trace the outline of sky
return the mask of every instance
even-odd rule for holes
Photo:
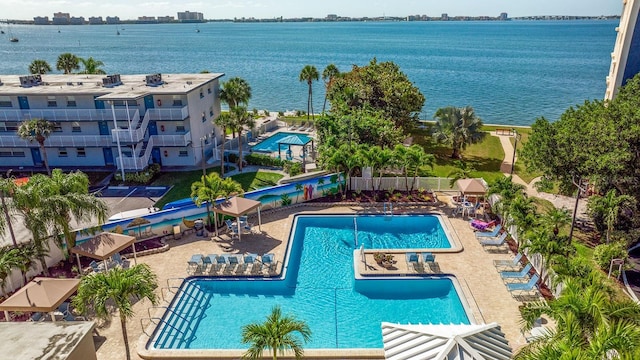
[[[154,1],[106,0],[0,0],[0,19],[32,20],[36,16],[48,16],[51,20],[54,12],[66,12],[73,16],[82,16],[86,19],[91,16],[118,16],[122,20],[135,19],[140,16],[177,16],[178,11],[202,12],[205,19],[230,19],[237,17],[273,18],[281,16],[285,18],[304,17],[322,18],[329,14],[351,17],[403,16],[416,14],[434,16],[447,13],[451,16],[461,15],[476,16],[482,15],[496,16],[505,11],[511,17],[534,15],[620,15],[622,7],[622,0],[537,0],[533,1],[511,0],[339,0],[161,0]]]

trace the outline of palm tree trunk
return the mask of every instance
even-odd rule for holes
[[[126,318],[124,318],[120,313],[120,319],[123,337],[123,341],[125,346],[126,358],[127,360],[131,359],[129,346],[128,337],[126,326]]]
[[[14,247],[18,246],[14,231],[12,225],[11,220],[5,200],[4,192],[0,190],[0,194],[1,204],[5,217],[5,218],[10,234]]]
[[[311,95],[312,87],[311,89],[311,84],[309,81],[308,86],[309,84],[308,98],[307,115],[307,120],[309,120],[310,111],[311,107]]]
[[[45,276],[47,277],[51,276],[50,275],[47,264],[46,265],[46,260],[44,256],[39,256],[39,260]],[[26,280],[26,277],[25,278]]]
[[[238,131],[238,160],[239,172],[242,172],[243,167],[242,166],[243,161],[242,154],[242,131],[240,128]]]
[[[313,109],[313,104],[312,89],[310,85],[309,91],[311,92],[309,92],[310,102],[309,100],[311,112],[312,116],[312,118],[315,122],[315,117]]]
[[[323,105],[322,114],[326,113],[325,112],[327,99],[327,95],[325,92],[325,95]]]
[[[51,171],[49,167],[48,159],[46,151],[44,144],[44,142],[39,142],[43,161],[45,165],[47,172],[48,175],[51,176]]]
[[[225,162],[224,153],[225,149],[226,131],[226,127],[223,127],[222,147],[221,166],[221,178],[224,178],[225,166]]]

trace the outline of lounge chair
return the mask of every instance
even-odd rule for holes
[[[271,272],[275,270],[276,264],[274,257],[275,257],[273,253],[269,253],[261,256],[261,262],[265,268],[266,267],[269,272]]]
[[[126,257],[121,256],[121,254],[119,253],[114,253],[112,257],[112,262],[119,266],[123,268],[127,268],[129,265],[129,263]]]
[[[495,220],[488,222],[483,221],[475,219],[472,219],[469,223],[471,227],[474,231],[486,231],[490,228],[495,226],[496,225],[496,221]]]
[[[208,268],[210,272],[217,255],[213,254],[209,254],[209,255],[203,257],[202,262],[202,273],[207,272],[207,270]]]
[[[513,258],[515,259],[509,260],[494,260],[493,262],[495,267],[500,271],[516,271],[511,269],[519,269],[521,268],[520,261],[523,257],[523,253],[518,253],[516,257]]]
[[[240,268],[241,268],[241,272],[244,273],[249,269],[250,272],[252,272],[255,265],[255,263],[257,259],[257,254],[250,253],[243,256],[243,261]],[[251,269],[248,268],[251,267]]]
[[[227,226],[228,230],[232,235],[232,237],[238,237],[238,227],[232,223],[232,221],[227,219],[225,222]]]
[[[99,264],[95,261],[91,261],[89,265],[93,270],[93,271],[97,273],[100,272],[104,271],[104,266],[101,264]]]
[[[431,271],[433,272],[434,269],[433,269],[436,264],[435,260],[435,256],[433,253],[429,252],[425,252],[423,253],[422,254],[423,264],[428,266]]]
[[[217,256],[217,257],[214,264],[214,272],[220,271],[227,263],[227,258],[224,256]]]
[[[76,316],[71,313],[68,313],[63,316],[62,320],[65,321],[69,322],[70,321],[87,321],[87,319],[83,316]]]
[[[420,273],[424,271],[423,266],[422,268],[422,263],[420,263],[418,254],[414,252],[409,252],[407,253],[406,254],[406,258],[407,264],[410,269],[412,266],[415,271]]]
[[[29,320],[30,321],[36,322],[45,321],[46,317],[46,316],[44,313],[40,312],[36,312],[32,314]]]
[[[491,231],[483,232],[485,231],[480,232],[476,232],[475,235],[477,238],[482,237],[494,237],[498,236],[498,235],[502,229],[502,225],[500,224],[499,224]]]
[[[528,263],[521,271],[506,271],[500,272],[501,278],[506,282],[518,282],[523,279],[528,278],[529,272],[532,268],[532,264]]]
[[[205,257],[201,254],[194,254],[188,262],[187,273],[191,274],[195,274],[197,272],[201,272],[202,270],[202,265],[203,257]]]
[[[224,270],[226,274],[227,273],[231,273],[235,271],[239,264],[238,256],[234,255],[230,255],[226,257],[228,262]]]
[[[497,238],[485,240],[481,240],[480,243],[483,247],[499,247],[505,244],[506,239],[509,233],[505,232],[504,232]]]
[[[537,290],[536,286],[539,279],[539,274],[534,274],[528,282],[524,283],[510,283],[506,284],[507,288],[510,292],[513,297],[520,296],[532,292],[532,290]]]

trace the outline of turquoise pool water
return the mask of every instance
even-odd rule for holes
[[[291,135],[295,135],[301,138],[305,143],[311,139],[310,137],[304,134],[298,133],[282,132],[278,132],[257,144],[257,145],[252,146],[252,150],[256,151],[267,152],[278,152],[278,141],[286,137]],[[293,146],[293,151],[295,155],[301,150],[301,146]],[[288,145],[282,145],[281,150],[283,154],[288,150]]]
[[[159,326],[149,345],[157,349],[246,349],[247,345],[241,343],[241,329],[246,324],[263,321],[275,305],[280,305],[284,314],[291,314],[308,324],[312,332],[312,340],[304,348],[382,348],[382,340],[380,323],[384,321],[404,323],[444,323],[469,324],[469,319],[451,278],[443,277],[417,277],[354,279],[354,245],[338,236],[325,236],[315,230],[319,220],[316,216],[297,216],[291,234],[290,249],[285,260],[288,265],[285,279],[219,279],[196,277],[187,279],[165,315],[162,323],[167,325]],[[329,229],[333,229],[338,217],[332,216],[324,220]],[[353,221],[353,217],[348,215],[347,220]],[[420,221],[421,215],[413,220]]]

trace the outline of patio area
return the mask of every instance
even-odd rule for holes
[[[527,342],[520,330],[518,307],[522,304],[510,295],[494,265],[492,260],[509,260],[514,256],[506,253],[487,253],[478,242],[466,219],[449,217],[451,209],[447,204],[434,207],[401,207],[397,211],[409,213],[441,213],[450,232],[463,247],[463,251],[456,253],[436,253],[436,259],[438,272],[452,274],[457,277],[462,292],[473,314],[472,321],[476,323],[486,323],[497,322],[505,334],[511,347],[516,350]],[[138,258],[138,262],[148,264],[157,275],[160,287],[166,287],[168,282],[175,286],[181,282],[175,278],[183,278],[187,276],[187,262],[193,254],[242,254],[253,253],[258,254],[273,253],[279,264],[274,273],[279,272],[285,254],[288,238],[294,215],[300,213],[369,213],[382,212],[382,207],[338,206],[331,207],[306,205],[262,213],[262,231],[243,236],[242,240],[226,235],[201,237],[191,234],[178,240],[169,240],[171,249],[166,252]],[[121,360],[124,347],[118,319],[114,319],[111,324],[98,327],[98,360]],[[145,339],[139,340],[143,334],[141,323],[141,318],[147,318],[150,305],[147,301],[139,301],[134,307],[136,317],[128,321],[129,338],[132,345],[132,359],[140,359],[135,352],[135,343],[145,344]],[[368,274],[389,274],[398,275],[416,273],[405,264],[404,254],[399,254],[396,258],[398,266],[394,270],[380,269],[371,258],[371,263],[376,269],[369,269]],[[165,290],[166,301],[170,301],[171,295]],[[306,357],[313,357],[313,352],[305,352]],[[249,219],[256,224],[257,219],[255,215]],[[384,353],[380,350],[381,359]],[[263,272],[264,276],[271,275]]]

